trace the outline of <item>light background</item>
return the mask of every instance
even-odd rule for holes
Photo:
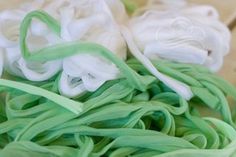
[[[219,74],[227,80],[234,84],[236,87],[236,26],[235,28],[232,32],[232,36],[231,51],[229,55],[225,57],[224,65],[222,69],[219,73]],[[236,0],[190,0],[188,1],[200,4],[207,4],[212,5],[216,7],[220,13],[220,14],[222,21],[227,21],[236,11]],[[13,8],[21,3],[30,0],[0,0],[0,10],[6,8]],[[144,5],[146,1],[147,0],[132,0],[138,3],[140,5]]]

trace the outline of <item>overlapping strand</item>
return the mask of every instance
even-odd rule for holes
[[[192,154],[206,156],[230,156],[234,154],[235,150],[235,138],[236,133],[227,101],[225,96],[230,95],[236,98],[236,89],[201,66],[180,64],[164,61],[152,61],[156,68],[165,74],[184,82],[190,86],[194,92],[195,96],[191,101],[187,102],[166,86],[161,82],[152,77],[144,66],[135,59],[130,59],[125,63],[121,63],[131,72],[136,74],[132,77],[139,81],[146,80],[143,85],[144,91],[135,88],[135,81],[129,81],[127,77],[107,82],[95,92],[88,92],[73,100],[57,95],[58,91],[58,86],[57,81],[49,83],[45,83],[28,85],[34,87],[37,91],[44,90],[52,94],[46,97],[43,92],[36,95],[29,94],[29,88],[21,87],[27,83],[23,80],[17,84],[13,81],[5,80],[0,80],[1,86],[1,91],[7,92],[7,97],[5,101],[4,107],[1,111],[0,138],[2,139],[0,145],[4,149],[0,151],[0,155],[7,157],[17,153],[38,156],[124,156],[128,155],[137,157],[140,156],[188,156]],[[64,99],[61,103],[68,104],[72,102],[83,104],[80,114],[75,114],[67,110],[55,101],[55,95]],[[212,113],[216,112],[220,114],[223,120],[207,117],[202,117],[197,109],[197,105],[203,105],[211,109]]]

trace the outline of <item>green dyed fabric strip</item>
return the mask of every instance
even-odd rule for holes
[[[230,157],[236,155],[236,136],[235,123],[226,96],[231,96],[236,100],[236,89],[230,84],[201,66],[196,65],[175,63],[161,60],[152,61],[153,65],[161,72],[190,86],[194,94],[193,98],[187,102],[160,81],[153,77],[143,65],[133,57],[125,62],[121,60],[108,50],[102,46],[92,43],[71,42],[50,46],[31,53],[27,47],[26,39],[28,30],[33,18],[37,18],[46,24],[55,34],[60,35],[60,27],[57,21],[44,12],[36,11],[26,16],[21,26],[21,46],[22,54],[27,61],[37,61],[42,62],[60,59],[78,54],[85,53],[96,55],[103,57],[115,64],[120,70],[123,75],[119,79],[108,81],[95,92],[86,92],[73,99],[66,98],[58,94],[58,79],[60,75],[46,82],[28,82],[22,79],[16,81],[8,79],[0,79],[0,90],[2,94],[0,105],[0,157],[25,157],[29,156],[40,157],[98,157],[102,156],[117,157],[147,157],[151,156],[160,157],[193,157],[197,156],[208,157]],[[204,110],[208,110],[208,116],[204,115]]]

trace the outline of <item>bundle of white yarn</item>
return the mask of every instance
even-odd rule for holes
[[[61,23],[61,32],[60,36],[56,36],[47,26],[39,21],[34,20],[28,33],[27,40],[30,50],[37,50],[44,47],[60,43],[74,41],[93,42],[101,45],[107,48],[121,59],[125,60],[127,53],[127,46],[132,54],[144,64],[151,73],[167,85],[186,99],[192,98],[192,93],[189,87],[183,83],[175,80],[159,72],[152,64],[150,60],[160,58],[183,63],[201,64],[213,71],[219,70],[223,63],[223,57],[229,52],[230,38],[231,40],[230,32],[224,24],[220,22],[218,13],[212,6],[200,6],[190,5],[182,0],[175,1],[171,0],[150,0],[146,6],[137,10],[132,17],[127,15],[124,4],[119,0],[53,0],[49,3],[44,0],[36,0],[29,3],[26,3],[13,10],[5,10],[0,13],[0,75],[3,68],[11,74],[33,81],[44,81],[50,79],[61,71],[59,83],[59,90],[61,94],[70,97],[75,97],[86,91],[95,91],[105,82],[119,77],[119,69],[111,62],[100,56],[85,54],[80,54],[59,60],[44,62],[29,62],[25,60],[21,54],[19,43],[19,30],[20,24],[26,14],[33,10],[41,9],[48,13]]]

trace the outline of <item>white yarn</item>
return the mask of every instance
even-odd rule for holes
[[[123,4],[117,0],[109,1],[100,0],[95,2],[95,0],[90,0],[86,1],[72,1],[72,5],[68,8],[64,8],[61,12],[61,22],[62,30],[61,37],[66,41],[87,41],[96,43],[104,46],[114,53],[120,58],[125,59],[127,50],[125,42],[121,34],[117,28],[117,25],[113,15],[121,10],[125,15],[120,15],[123,17],[127,16],[125,12],[123,7],[115,8],[114,5],[123,6]],[[100,57],[95,55],[83,54],[78,55],[66,58],[63,61],[63,73],[59,83],[60,93],[68,97],[74,97],[86,91],[94,91],[98,89],[104,82],[117,78],[119,75],[119,71],[115,65]],[[74,80],[80,80],[75,82]]]
[[[32,81],[42,81],[47,80],[53,76],[58,73],[61,68],[61,61],[54,61],[43,63],[30,63],[24,60],[20,53],[19,42],[19,32],[20,24],[26,14],[30,11],[35,9],[39,9],[38,6],[41,6],[43,1],[33,1],[32,3],[23,5],[22,8],[24,9],[7,10],[3,11],[0,15],[0,47],[4,50],[5,62],[5,70],[14,75],[20,76]],[[28,38],[29,48],[34,50],[41,47],[45,46],[44,44],[48,45],[52,41],[57,41],[52,39],[52,34],[48,33],[47,36],[45,32],[43,35],[45,36],[35,36],[40,34],[39,33],[34,35],[36,29],[42,33],[46,29],[40,26],[40,23],[35,22],[36,26],[33,30],[34,31],[29,32]]]
[[[157,4],[152,6],[152,8],[147,8],[143,15],[134,17],[130,20],[129,25],[135,40],[141,51],[149,58],[154,59],[158,57],[179,62],[188,63],[200,64],[204,65],[214,72],[219,70],[223,63],[223,58],[229,51],[230,41],[231,37],[230,32],[224,24],[220,22],[218,13],[212,6],[186,6],[184,5],[176,7],[179,9],[171,9],[168,7],[162,10],[156,10],[161,5],[157,3]],[[169,2],[167,6],[172,5]]]
[[[230,33],[226,26],[220,22],[218,13],[212,6],[187,6],[186,1],[182,0],[163,0],[150,0],[147,6],[136,11],[135,16],[129,19],[124,6],[120,0],[54,0],[47,2],[44,0],[35,0],[30,3],[26,3],[15,10],[7,10],[0,13],[0,76],[4,67],[11,74],[25,78],[32,81],[41,81],[48,80],[60,71],[62,71],[59,83],[59,90],[62,95],[69,97],[75,97],[86,91],[94,91],[107,81],[118,78],[120,73],[118,68],[114,64],[102,57],[85,53],[65,58],[66,59],[40,63],[42,62],[31,62],[25,61],[20,52],[19,45],[19,26],[25,15],[29,12],[35,9],[39,9],[44,10],[60,22],[61,26],[61,32],[60,37],[56,36],[46,25],[34,19],[28,33],[27,42],[29,49],[33,51],[43,47],[56,44],[61,42],[74,41],[93,42],[102,45],[107,48],[113,53],[124,60],[126,59],[127,45],[134,56],[143,63],[146,68],[155,76],[172,89],[187,100],[193,96],[189,86],[160,73],[152,64],[149,59],[162,58],[179,62],[186,63],[200,64],[204,65],[213,71],[219,70],[223,63],[223,57],[229,52],[229,43],[231,39]]]
[[[156,77],[165,84],[172,89],[181,96],[185,99],[188,100],[192,98],[193,94],[189,86],[183,83],[169,77],[163,74],[158,71],[147,57],[143,55],[135,44],[129,31],[126,27],[121,27],[121,28],[123,35],[127,42],[129,48],[131,52],[147,69],[148,70]]]
[[[104,59],[98,56],[83,54],[66,58],[61,61],[53,61],[42,63],[25,61],[20,52],[19,45],[19,30],[20,24],[26,14],[31,11],[36,9],[40,9],[45,11],[55,18],[60,21],[62,30],[60,38],[52,33],[46,25],[36,20],[33,20],[28,34],[27,41],[28,46],[31,51],[39,49],[46,46],[53,45],[60,42],[71,41],[85,41],[92,42],[103,45],[122,59],[126,59],[126,44],[121,34],[117,28],[117,23],[120,23],[126,20],[128,16],[122,3],[118,0],[102,0],[98,1],[92,0],[54,0],[47,2],[44,0],[37,0],[21,5],[18,9],[12,10],[6,10],[0,14],[0,46],[3,50],[5,58],[5,69],[11,74],[25,78],[32,81],[43,81],[49,79],[60,71],[63,71],[59,83],[59,89],[62,94],[69,97],[74,97],[85,91],[94,91],[107,81],[118,77],[119,71],[116,66]],[[0,59],[0,71],[1,73],[2,62]],[[80,84],[79,82],[74,80],[80,80]],[[4,59],[0,56],[2,60]]]

